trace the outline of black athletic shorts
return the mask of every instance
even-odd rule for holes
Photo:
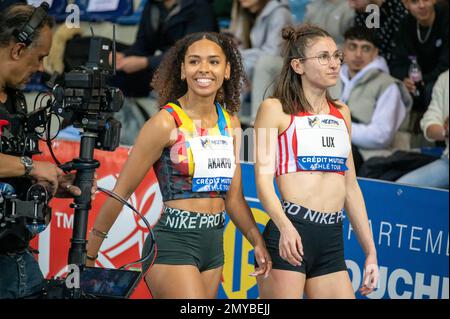
[[[299,233],[302,241],[304,254],[303,261],[300,266],[294,266],[282,258],[279,253],[279,246],[280,232],[271,219],[264,229],[263,235],[267,248],[271,256],[273,264],[273,269],[289,270],[304,273],[307,279],[340,271],[347,270],[344,257],[343,232],[342,220],[344,219],[343,211],[332,213],[322,213],[314,211],[293,203],[282,201],[282,205],[286,214]]]

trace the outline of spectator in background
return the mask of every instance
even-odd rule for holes
[[[1,11],[5,9],[11,5],[14,4],[27,4],[27,1],[25,0],[0,0],[0,11]]]
[[[379,19],[380,25],[375,27],[374,29],[379,39],[379,55],[383,56],[389,64],[392,58],[392,50],[396,45],[394,40],[394,36],[399,30],[401,24],[407,15],[408,13],[401,0],[348,0],[350,6],[355,9],[356,13],[354,21],[354,25],[364,27],[369,27],[368,22],[373,22],[373,10],[366,11],[367,5],[375,5],[379,7],[379,13],[380,11]]]
[[[390,155],[394,147],[393,142],[399,128],[404,121],[412,105],[412,99],[402,82],[390,76],[386,69],[386,63],[383,57],[379,56],[378,42],[375,32],[371,29],[355,26],[346,31],[344,46],[344,64],[340,71],[340,78],[335,87],[330,88],[330,93],[333,97],[339,99],[350,107],[352,118],[352,148],[357,172],[363,161],[375,155]]]
[[[347,29],[352,26],[355,14],[354,12],[346,0],[316,0],[309,3],[307,7],[304,19],[305,23],[313,24],[326,30],[333,38],[340,47],[344,41],[344,34]]]
[[[292,24],[292,16],[287,1],[271,0],[234,0],[232,12],[232,17],[230,31],[235,38],[239,45],[243,60],[244,68],[247,77],[252,83],[252,96],[251,117],[254,118],[258,107],[263,98],[264,92],[267,86],[263,83],[271,82],[273,78],[267,79],[261,77],[263,76],[256,71],[257,65],[261,65],[260,59],[268,56],[271,57],[280,55],[282,45],[281,30],[286,25]],[[257,85],[253,82],[257,81]]]
[[[419,186],[430,187],[449,188],[449,70],[440,75],[433,89],[432,98],[431,102],[420,123],[420,125],[424,133],[425,138],[430,141],[445,141],[446,147],[441,158],[429,164],[415,170],[401,177],[397,182]]]
[[[164,52],[168,50],[176,41],[191,33],[203,31],[218,31],[217,23],[209,0],[148,0],[143,12],[139,26],[135,43],[129,48],[123,52],[117,54],[117,71],[123,71],[126,75],[119,73],[119,85],[127,96],[147,96],[150,89],[150,82],[153,74],[161,62]],[[126,76],[132,74],[136,76]]]
[[[423,113],[424,108],[430,103],[432,88],[436,80],[440,74],[449,68],[449,54],[448,39],[449,17],[448,9],[442,5],[436,5],[436,0],[402,0],[409,12],[408,16],[402,24],[396,38],[396,42],[397,46],[393,52],[394,58],[389,65],[393,76],[403,81],[408,89],[413,94],[416,90],[416,84],[409,78],[408,73],[409,67],[411,63],[409,56],[415,56],[423,74],[423,89],[420,98],[414,100],[414,110]]]

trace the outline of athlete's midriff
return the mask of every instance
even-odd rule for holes
[[[183,199],[171,200],[164,202],[165,205],[172,208],[176,208],[181,210],[185,210],[194,212],[205,213],[209,213],[214,214],[225,210],[225,203],[224,199],[220,198],[190,198],[188,199]]]
[[[298,172],[281,175],[276,178],[277,185],[282,199],[302,206],[313,210],[325,213],[332,213],[341,210],[344,206],[346,190],[345,186],[345,176],[329,172]]]

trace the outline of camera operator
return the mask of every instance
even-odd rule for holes
[[[40,15],[35,13],[38,9],[28,5],[14,5],[0,12],[0,114],[11,114],[26,113],[26,108],[24,96],[20,91],[36,71],[43,71],[43,58],[48,55],[51,46],[52,38],[51,28],[53,23],[40,6]],[[0,239],[0,298],[23,298],[37,296],[44,286],[44,279],[37,262],[34,258],[29,247],[29,242],[35,235],[25,226],[25,219],[13,224],[7,235]],[[81,190],[73,185],[75,176],[71,174],[64,174],[62,170],[50,162],[35,161],[31,160],[31,154],[24,152],[23,156],[16,156],[0,153],[0,183],[11,184],[18,194],[35,183],[44,184],[49,195],[61,197],[77,196],[81,195]],[[25,38],[21,37],[25,33]]]

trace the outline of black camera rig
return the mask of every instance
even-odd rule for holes
[[[55,100],[53,109],[56,114],[61,116],[76,127],[88,132],[96,133],[97,135],[95,147],[102,150],[113,151],[118,147],[120,140],[120,130],[121,126],[120,122],[114,119],[111,114],[120,111],[124,101],[123,93],[119,89],[109,86],[108,83],[115,72],[109,67],[108,58],[112,45],[109,39],[92,37],[90,46],[89,59],[86,65],[64,74],[63,84],[54,86],[53,93]]]
[[[14,225],[18,225],[22,223],[33,236],[43,231],[47,226],[51,219],[51,208],[47,205],[50,198],[44,185],[38,184],[31,185],[26,193],[25,198],[21,198],[10,184],[0,182],[0,239],[14,232]]]
[[[75,198],[71,206],[74,210],[74,225],[68,259],[68,264],[77,266],[82,272],[86,262],[86,238],[88,215],[91,208],[91,192],[94,182],[95,169],[101,164],[93,158],[95,148],[112,152],[119,146],[121,123],[113,118],[113,113],[120,111],[124,101],[124,96],[120,90],[109,85],[109,81],[115,74],[115,41],[92,36],[87,64],[63,74],[62,83],[55,85],[45,106],[41,106],[30,113],[26,113],[26,108],[23,104],[20,112],[10,113],[0,110],[0,153],[16,156],[40,154],[38,143],[44,133],[37,132],[38,127],[47,132],[47,144],[54,159],[61,169],[67,172],[76,170],[75,184],[81,191],[81,195]],[[17,179],[0,180],[0,239],[3,230],[7,230],[20,216],[26,219],[26,228],[33,233],[41,232],[50,221],[51,211],[47,204],[50,198],[44,185],[27,183],[31,186],[25,191],[16,192],[16,185],[8,181],[18,180],[19,188],[23,188],[23,178]],[[52,114],[56,114],[75,127],[80,129],[81,140],[79,157],[61,165],[54,155],[51,146],[50,131]],[[80,287],[68,289],[61,280],[50,280],[44,294],[45,298],[80,298],[84,296]],[[98,189],[128,206],[144,221],[150,232],[153,245],[154,238],[150,225],[140,213],[125,201],[113,193],[99,187]],[[127,266],[142,262],[150,257],[151,253],[143,258],[120,268],[123,269]],[[108,58],[112,48],[113,67],[109,67]]]

